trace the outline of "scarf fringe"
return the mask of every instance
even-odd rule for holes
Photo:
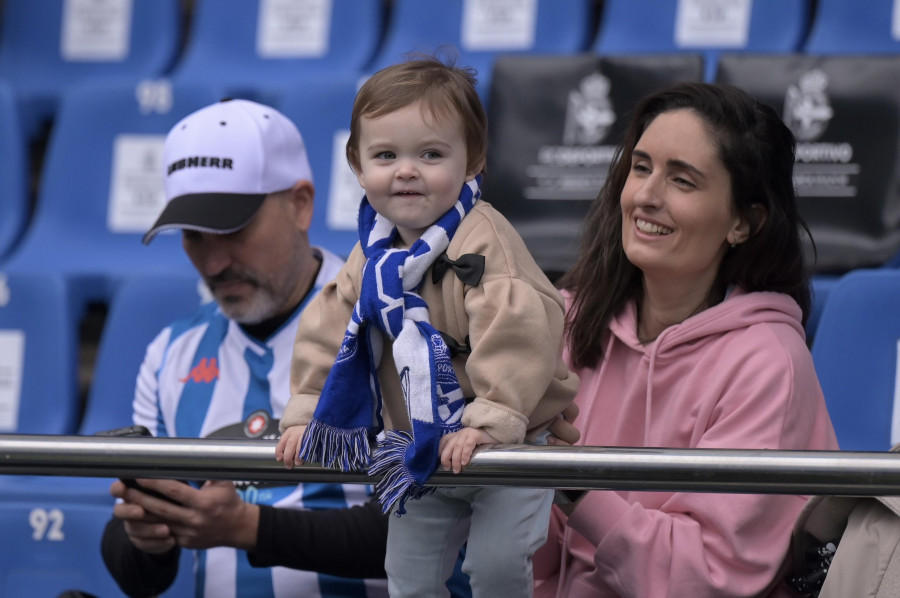
[[[367,428],[363,427],[348,429],[340,428],[326,424],[319,420],[313,419],[308,426],[303,438],[298,456],[304,461],[319,463],[324,467],[346,471],[359,471],[364,470],[368,467],[370,460],[370,451]]]
[[[376,493],[384,513],[389,513],[396,505],[396,517],[406,514],[405,504],[408,499],[417,499],[435,490],[431,487],[419,485],[407,467],[405,459],[407,449],[413,445],[414,441],[412,434],[405,431],[389,430],[385,432],[385,439],[379,443],[369,469],[369,474],[373,476],[384,476],[375,486]]]

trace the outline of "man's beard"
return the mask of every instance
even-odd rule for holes
[[[206,282],[223,313],[230,319],[242,324],[256,324],[275,316],[280,304],[280,300],[269,284],[261,281],[250,272],[228,269],[215,276],[207,278]],[[253,292],[245,298],[236,299],[215,289],[219,283],[237,280],[247,283],[253,288]]]

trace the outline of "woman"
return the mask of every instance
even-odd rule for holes
[[[587,218],[580,256],[561,282],[567,293],[567,361],[581,379],[577,400],[583,445],[771,449],[837,449],[836,441],[802,328],[810,308],[808,276],[804,268],[792,177],[795,141],[776,113],[736,88],[687,82],[649,96],[637,108],[607,179]],[[806,499],[800,496],[591,491],[564,510],[555,506],[548,542],[535,559],[536,596],[580,597],[743,596],[790,596],[782,583],[791,528]]]

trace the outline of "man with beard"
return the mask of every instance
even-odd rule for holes
[[[272,108],[244,100],[228,100],[201,109],[182,120],[167,135],[164,152],[167,206],[143,239],[146,244],[161,230],[181,229],[184,249],[215,299],[192,316],[169,325],[149,346],[137,379],[133,420],[158,437],[276,437],[280,415],[289,395],[288,377],[297,320],[303,307],[339,269],[343,261],[326,250],[310,246],[307,235],[313,210],[314,188],[303,139],[292,122]],[[141,479],[135,488],[116,480],[109,490],[118,500],[103,538],[103,558],[116,581],[129,596],[151,596],[165,591],[176,577],[181,549],[196,549],[195,576],[199,596],[385,596],[384,567],[387,519],[370,500],[370,488],[362,485],[311,484],[292,485],[211,481],[189,485],[175,480]]]

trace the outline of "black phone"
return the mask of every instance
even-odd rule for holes
[[[95,432],[94,436],[111,437],[147,437],[151,436],[150,430],[142,425],[135,425]]]
[[[95,436],[108,437],[150,437],[152,435],[147,427],[140,425],[133,425],[109,430],[101,431],[94,434]],[[138,490],[148,495],[168,502],[179,506],[182,504],[172,498],[157,491],[140,485],[135,479],[129,478],[126,479],[120,478],[126,487]],[[187,480],[176,480],[186,484]]]
[[[134,479],[130,478],[124,479],[120,478],[126,487],[138,490],[148,495],[165,501],[175,505],[182,506],[182,504],[176,500],[155,490],[142,486]],[[175,480],[187,484],[188,482],[181,480]]]

